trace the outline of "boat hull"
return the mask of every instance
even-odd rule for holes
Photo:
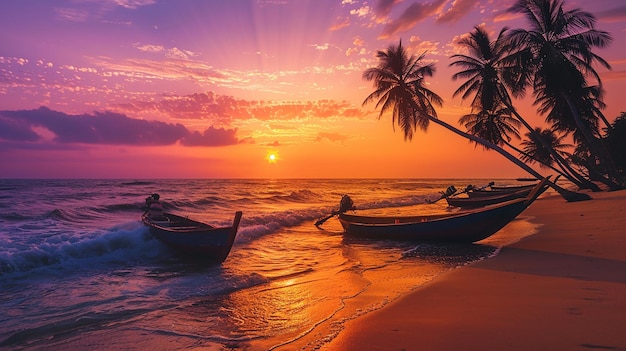
[[[226,227],[215,227],[180,216],[168,213],[164,214],[168,221],[155,221],[149,218],[147,214],[142,215],[142,222],[148,226],[152,235],[166,245],[176,250],[196,257],[200,257],[208,261],[219,263],[223,262],[229,254],[235,239],[242,214],[237,211],[232,226]]]

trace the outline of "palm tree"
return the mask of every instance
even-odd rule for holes
[[[472,113],[462,116],[459,120],[470,134],[474,135],[498,145],[505,145],[520,154],[522,161],[531,163],[537,162],[543,167],[549,168],[568,179],[579,187],[583,187],[576,179],[562,170],[555,168],[549,151],[548,152],[544,159],[533,157],[539,153],[531,154],[511,144],[512,136],[516,139],[521,139],[517,128],[522,124],[518,120],[512,117],[510,112],[507,108],[503,107],[495,111],[481,111],[477,113]],[[538,144],[537,147],[544,151],[549,149]],[[529,137],[535,133],[528,132],[525,136]]]
[[[564,11],[562,0],[517,0],[509,11],[524,14],[530,25],[530,30],[522,29],[512,30],[509,37],[513,46],[530,50],[533,56],[530,66],[534,72],[532,83],[534,94],[541,111],[554,108],[567,109],[569,113],[559,113],[560,118],[569,118],[584,138],[593,154],[603,163],[608,163],[605,152],[594,137],[594,133],[581,116],[580,101],[586,96],[585,91],[588,87],[587,77],[592,76],[601,87],[600,77],[593,67],[594,62],[610,69],[610,64],[592,51],[594,47],[602,48],[608,46],[612,40],[610,33],[594,29],[595,17],[590,13],[577,9]],[[612,188],[620,186],[610,179],[605,179],[605,183]],[[585,118],[598,117],[589,115]],[[611,174],[615,178],[615,171]]]
[[[436,111],[433,104],[441,106],[443,101],[438,95],[427,88],[425,78],[433,75],[435,71],[434,64],[422,64],[425,55],[416,56],[408,54],[401,42],[397,46],[391,45],[387,50],[376,52],[379,62],[377,66],[366,70],[362,75],[365,80],[374,82],[375,90],[364,100],[363,105],[377,100],[375,108],[380,108],[379,119],[387,111],[392,111],[392,124],[397,124],[403,129],[405,140],[411,140],[417,127],[425,131],[431,121],[459,135],[496,151],[526,171],[539,179],[544,177],[526,164],[495,144],[470,134],[464,132],[437,118]],[[585,194],[575,194],[582,197],[566,197],[567,201],[586,200],[591,198]]]
[[[475,93],[471,108],[483,111],[491,111],[501,104],[505,105],[509,116],[512,112],[516,117],[532,134],[536,131],[514,109],[508,90],[516,97],[523,97],[526,86],[530,80],[530,71],[524,63],[532,57],[529,50],[520,50],[510,47],[507,38],[507,28],[502,29],[495,40],[491,41],[489,34],[481,27],[477,26],[468,36],[458,42],[468,50],[468,54],[456,54],[450,57],[456,59],[449,66],[459,66],[461,70],[453,75],[453,81],[460,78],[467,80],[454,92],[453,96],[462,95],[463,100]],[[581,188],[599,189],[596,185],[586,180],[572,168],[566,160],[560,159],[559,163],[563,170],[562,174]],[[491,136],[488,140],[500,145],[504,137]],[[545,149],[551,153],[555,159],[559,159],[559,155],[546,144]],[[506,133],[507,129],[493,129],[493,131]],[[521,153],[522,152],[508,143],[504,143],[508,146]],[[538,135],[535,140],[542,140]]]
[[[615,161],[618,169],[622,174],[626,174],[626,112],[621,112],[620,116],[616,118],[610,128],[605,129],[607,143]]]
[[[550,149],[554,150],[564,158],[570,157],[566,150],[572,147],[572,145],[565,142],[566,135],[558,135],[556,131],[552,129],[542,129],[537,127],[534,133],[526,133],[526,139],[521,144],[523,148],[521,157],[524,162],[538,162],[542,165],[548,167],[552,167],[554,163],[559,161],[554,159],[551,152],[543,145],[549,145]],[[539,137],[543,140],[538,140]]]
[[[495,40],[491,41],[488,33],[481,26],[476,26],[469,36],[461,39],[458,43],[469,50],[469,54],[455,54],[450,57],[458,59],[449,66],[460,66],[463,70],[453,75],[453,81],[460,78],[467,80],[455,92],[453,96],[462,95],[462,99],[468,98],[471,94],[475,94],[471,106],[477,109],[493,110],[495,106],[502,103],[509,107],[511,100],[509,91],[516,97],[523,98],[525,94],[525,88],[530,80],[530,71],[524,68],[520,63],[526,61],[531,57],[530,52],[521,50],[511,53],[506,37],[507,27],[502,29]]]
[[[487,110],[483,109],[476,113],[466,114],[459,119],[459,123],[463,124],[469,133],[498,145],[504,144],[508,146],[513,138],[520,139],[518,128],[521,124],[518,120],[512,117],[509,109],[505,107],[500,107],[493,110]]]
[[[392,108],[392,124],[397,123],[404,133],[405,140],[411,140],[417,127],[423,130],[427,130],[431,116],[436,117],[436,111],[432,104],[441,106],[443,101],[437,94],[426,88],[424,78],[433,75],[435,71],[434,64],[421,65],[421,62],[424,58],[425,54],[417,56],[407,54],[400,41],[397,48],[390,46],[387,51],[378,51],[377,56],[381,62],[377,68],[370,68],[364,72],[363,78],[368,81],[375,81],[376,91],[369,95],[363,103],[363,106],[377,98],[381,99],[376,103],[376,108],[381,107],[380,118],[384,112]]]

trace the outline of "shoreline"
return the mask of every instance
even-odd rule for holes
[[[538,232],[502,249],[497,256],[446,273],[424,286],[412,291],[381,309],[346,323],[344,330],[322,350],[486,350],[626,350],[626,336],[623,331],[626,319],[626,197],[626,191],[592,193],[593,200],[567,204],[558,194],[539,199],[524,212],[531,222],[539,224]]]

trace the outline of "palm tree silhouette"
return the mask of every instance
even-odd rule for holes
[[[523,148],[521,157],[524,162],[539,162],[542,166],[551,167],[556,162],[552,156],[552,154],[544,145],[550,145],[551,149],[556,151],[564,158],[570,157],[566,150],[567,149],[572,147],[572,145],[565,142],[565,135],[559,135],[554,129],[544,129],[537,127],[534,133],[529,132],[524,136],[528,137],[520,144]],[[538,140],[540,138],[543,140]]]
[[[483,111],[494,111],[498,109],[508,115],[514,114],[519,122],[517,126],[522,123],[532,135],[535,131],[514,108],[508,91],[510,90],[515,97],[524,97],[525,88],[529,81],[531,72],[524,63],[532,57],[529,50],[520,50],[516,47],[511,47],[506,36],[507,28],[502,29],[495,40],[491,40],[489,35],[484,28],[477,26],[468,36],[460,40],[458,44],[467,49],[469,54],[455,54],[450,57],[456,60],[449,65],[462,68],[452,76],[453,80],[467,79],[454,93],[453,96],[462,95],[462,99],[469,98],[473,92],[472,109]],[[555,170],[581,188],[588,188],[594,190],[600,190],[595,184],[587,180],[573,169],[568,162],[559,155],[556,151],[551,149],[549,144],[545,144],[543,148],[553,156],[563,171]],[[509,143],[510,139],[505,133],[513,133],[519,137],[517,130],[513,131],[508,127],[503,125],[499,126],[492,125],[492,133],[503,133],[499,136],[494,134],[490,135],[486,139],[500,145],[504,144],[523,154],[523,152]],[[488,113],[477,113],[476,117],[489,117]],[[538,134],[534,139],[543,142]],[[506,109],[495,106],[505,105]]]
[[[500,107],[494,110],[481,110],[476,113],[466,114],[459,119],[459,123],[463,124],[469,133],[498,145],[504,144],[508,146],[512,146],[510,143],[513,138],[520,139],[518,128],[522,124],[517,119],[513,118],[509,109],[505,107]]]
[[[431,121],[459,135],[495,151],[539,179],[544,177],[532,168],[509,153],[496,144],[464,132],[437,118],[436,110],[433,105],[442,106],[442,99],[437,94],[427,88],[425,78],[433,75],[435,71],[435,64],[422,64],[425,54],[419,56],[409,55],[400,40],[398,46],[390,45],[387,50],[377,52],[378,66],[367,69],[363,74],[363,78],[367,81],[373,81],[375,89],[364,101],[363,105],[376,101],[376,108],[380,108],[379,120],[385,112],[391,111],[394,128],[396,123],[403,131],[405,140],[411,140],[417,128],[426,131]],[[568,201],[590,200],[589,195],[572,193],[552,184]]]
[[[585,141],[593,155],[606,166],[612,179],[606,178],[599,179],[612,188],[621,188],[616,182],[622,182],[617,175],[606,150],[595,136],[597,123],[585,123],[585,119],[592,121],[599,117],[595,114],[587,114],[583,117],[580,113],[592,110],[599,112],[599,106],[593,106],[593,99],[589,99],[589,87],[586,77],[592,77],[598,84],[597,90],[601,85],[601,79],[593,67],[594,62],[610,70],[610,64],[592,51],[594,47],[602,48],[608,46],[612,40],[610,33],[595,29],[595,17],[590,13],[577,9],[564,11],[562,0],[517,0],[509,11],[523,14],[530,25],[530,29],[513,29],[509,36],[513,46],[532,53],[532,57],[524,66],[532,68],[533,73],[531,83],[535,97],[535,103],[539,105],[539,112],[544,113],[554,111],[551,117],[561,119],[561,125],[574,125]]]

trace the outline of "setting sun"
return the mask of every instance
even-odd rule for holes
[[[278,156],[276,152],[268,152],[267,156],[266,157],[269,163],[276,163],[278,159]]]

